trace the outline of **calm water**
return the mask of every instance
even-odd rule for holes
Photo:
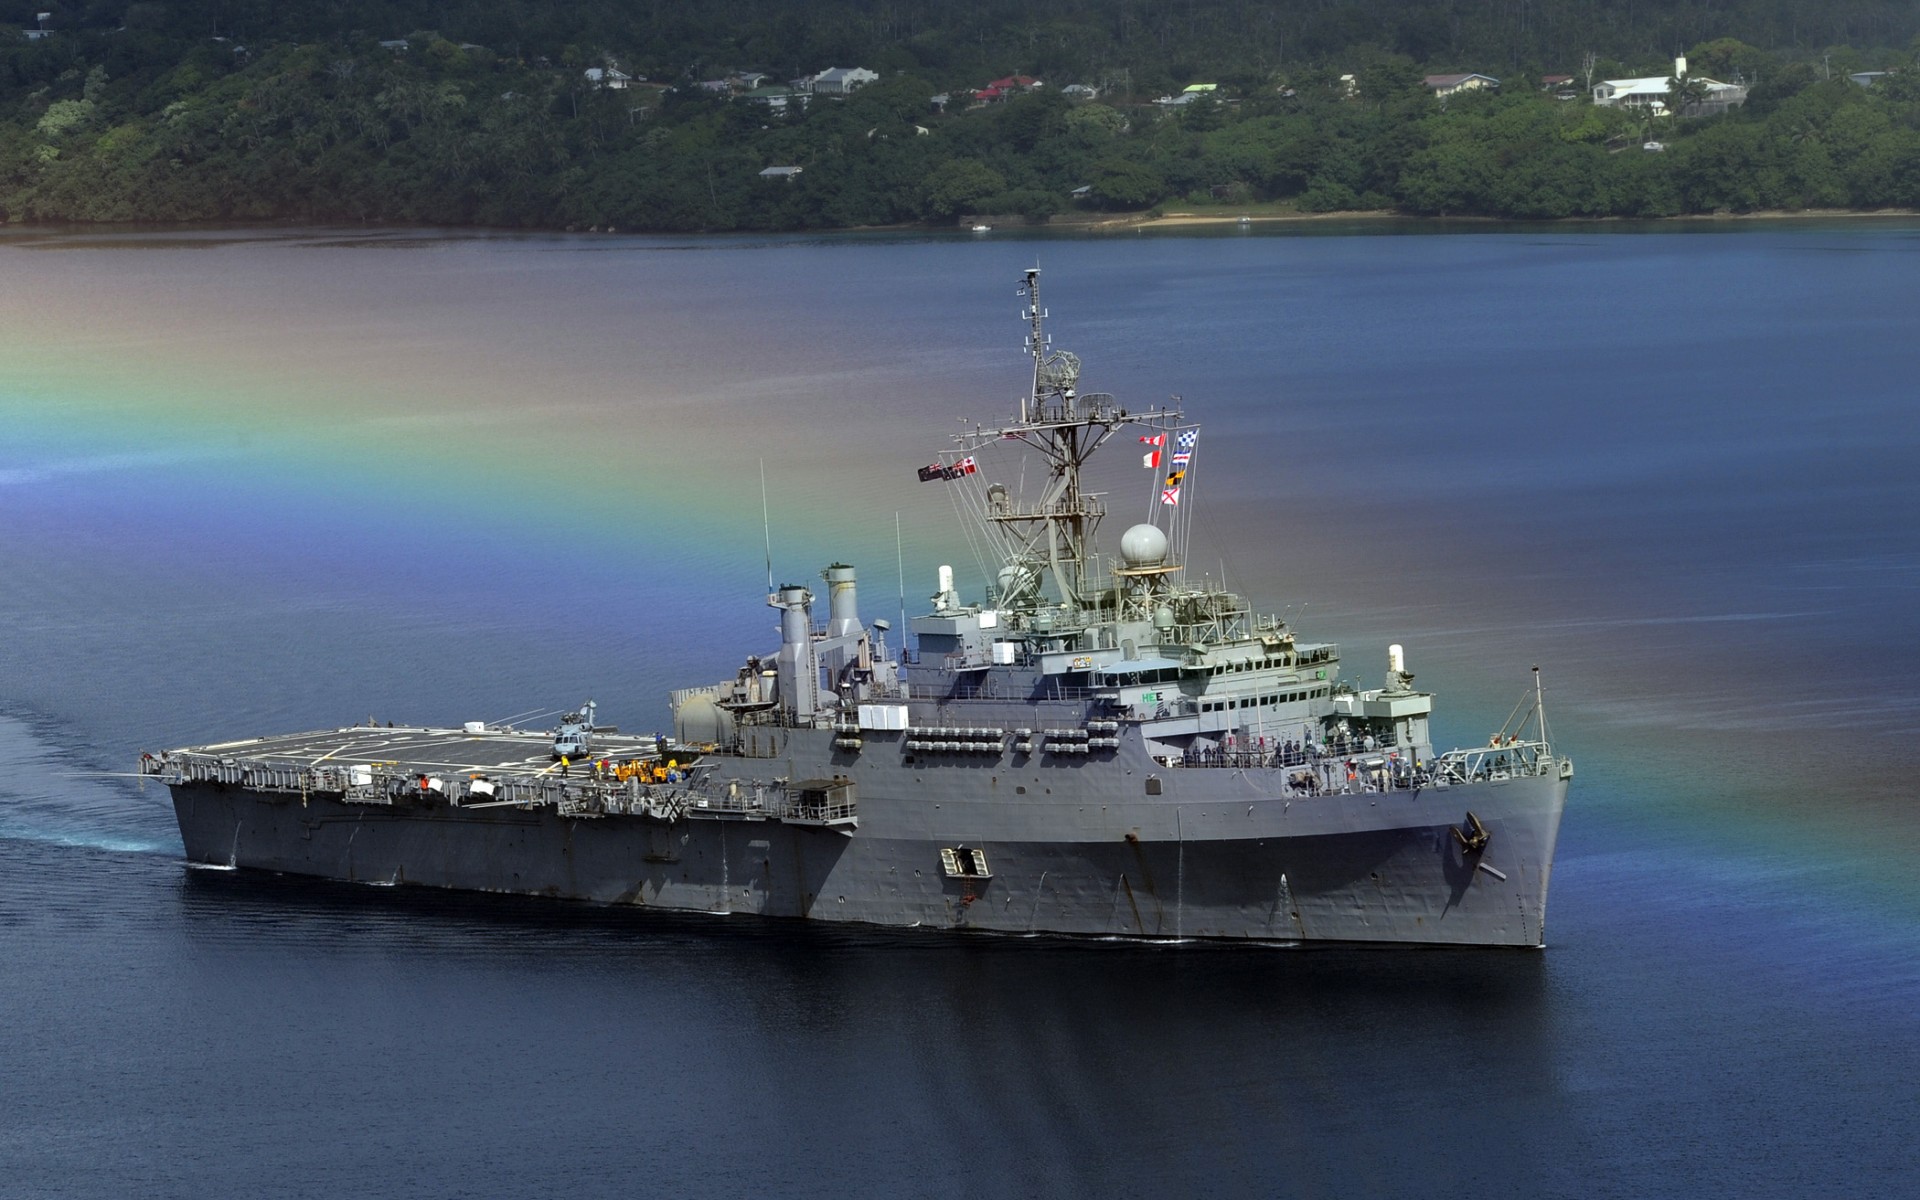
[[[1920,223],[1746,225],[1735,231],[989,239],[692,240],[375,234],[0,235],[0,1195],[1068,1194],[1785,1196],[1916,1193],[1909,1140],[1920,1123],[1920,822],[1912,812],[1920,689],[1920,427],[1912,392]],[[945,490],[913,478],[957,422],[1001,420],[1023,383],[1015,278],[1039,258],[1057,342],[1087,360],[1086,385],[1142,407],[1176,393],[1202,423],[1193,563],[1347,649],[1348,674],[1374,683],[1392,640],[1441,700],[1440,741],[1483,739],[1541,664],[1559,739],[1577,762],[1543,954],[1269,952],[871,934],[186,871],[163,793],[120,777],[140,750],[366,718],[445,722],[597,701],[624,728],[663,725],[668,687],[717,679],[771,644],[759,478],[770,488],[774,573],[803,580],[836,556],[859,564],[869,617],[920,606],[942,561],[978,580]],[[1123,524],[1147,494],[1124,446],[1104,483]]]

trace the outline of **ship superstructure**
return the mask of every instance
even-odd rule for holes
[[[689,910],[1009,932],[1315,943],[1542,945],[1550,864],[1572,765],[1549,743],[1538,675],[1514,718],[1484,746],[1435,754],[1428,729],[1433,695],[1415,689],[1400,647],[1391,647],[1381,687],[1358,689],[1341,679],[1339,646],[1306,638],[1215,582],[1192,580],[1182,565],[1200,433],[1175,404],[1128,411],[1107,393],[1079,391],[1080,361],[1050,346],[1036,268],[1021,283],[1033,377],[1010,423],[973,429],[919,475],[966,494],[983,592],[963,600],[949,566],[897,649],[886,621],[861,619],[853,566],[827,566],[823,623],[815,588],[794,583],[770,589],[782,631],[779,646],[747,656],[733,678],[672,693],[673,737],[638,738],[593,730],[590,762],[559,754],[556,736],[470,724],[457,729],[347,729],[178,750],[143,759],[142,769],[170,783],[190,861],[361,880],[522,892]],[[1151,479],[1150,518],[1126,528],[1111,559],[1097,549],[1107,501],[1084,482],[1087,461],[1114,441],[1140,450]],[[1021,460],[1041,466],[1033,496],[1019,494],[992,471]]]

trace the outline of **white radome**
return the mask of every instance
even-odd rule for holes
[[[1139,568],[1162,565],[1165,561],[1170,547],[1166,533],[1155,525],[1143,523],[1132,526],[1122,536],[1120,546],[1122,556],[1128,567]]]

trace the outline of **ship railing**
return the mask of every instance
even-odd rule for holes
[[[1378,793],[1419,789],[1441,782],[1435,763],[1416,763],[1409,757],[1378,753],[1347,757],[1312,756],[1299,751],[1216,750],[1158,757],[1161,765],[1177,769],[1229,769],[1280,772],[1285,795],[1298,796]]]
[[[997,518],[1036,519],[1051,517],[1103,517],[1107,514],[1104,504],[1094,497],[1083,495],[1076,501],[1064,501],[1048,504],[1024,504],[1008,503],[990,508],[988,513]]]
[[[1071,404],[1041,402],[1028,408],[1028,422],[1038,425],[1077,425],[1089,421],[1112,421],[1120,419],[1113,394],[1097,392],[1088,392],[1077,395]]]
[[[1058,701],[1079,702],[1112,698],[1112,689],[1044,686],[1042,690],[1032,693],[1009,694],[1003,690],[992,695],[981,692],[965,692],[956,694],[947,687],[902,686],[896,697],[904,700],[964,704],[968,703],[1021,704],[1031,701],[1050,703]]]
[[[1382,733],[1363,738],[1336,735],[1328,737],[1310,747],[1310,752],[1325,756],[1347,756],[1374,753],[1380,751],[1393,752],[1399,748],[1398,740],[1390,733]]]
[[[778,814],[780,820],[801,823],[832,825],[853,824],[857,819],[857,803],[851,798],[810,802],[790,797]]]
[[[857,824],[857,804],[850,786],[827,789],[809,788],[777,782],[767,783],[732,782],[727,788],[706,790],[691,800],[684,815],[697,818],[726,818],[764,820],[837,826]]]
[[[765,820],[826,825],[851,825],[857,822],[857,805],[850,790],[826,791],[793,788],[777,783],[732,781],[723,787],[714,785],[703,775],[694,775],[677,784],[643,783],[635,779],[626,783],[590,783],[566,788],[556,807],[563,816],[642,816],[674,823],[685,818],[705,819]]]
[[[687,808],[686,815],[698,817],[740,817],[762,819],[776,816],[779,805],[776,797],[762,784],[735,784],[723,789],[711,789],[693,797]]]
[[[568,777],[544,773],[528,775],[484,773],[436,775],[412,769],[398,770],[396,764],[352,764],[302,765],[276,760],[221,757],[184,751],[143,757],[140,770],[170,784],[213,783],[239,787],[258,792],[297,795],[336,795],[350,803],[391,805],[403,799],[435,797],[457,807],[517,806],[552,807],[569,814],[640,813],[655,814],[686,807],[686,799],[701,788],[710,768],[695,764],[671,770],[664,781],[591,775]]]
[[[1563,778],[1571,777],[1571,761],[1555,755],[1550,744],[1544,740],[1524,740],[1514,736],[1492,738],[1487,745],[1451,750],[1439,756],[1435,764],[1436,774],[1449,783],[1463,783],[1557,774]]]
[[[362,764],[301,765],[283,762],[172,752],[142,757],[140,770],[169,784],[216,783],[293,796],[332,795],[348,803],[386,805],[423,801],[444,802],[457,808],[544,807],[568,817],[634,816],[674,822],[690,816],[764,819],[849,827],[857,823],[857,806],[851,786],[790,787],[782,783],[715,782],[711,764],[696,763],[668,770],[665,780],[635,776],[621,780],[611,773],[561,776],[550,773],[437,776]]]
[[[278,761],[171,751],[158,755],[142,756],[141,773],[155,775],[169,785],[189,783],[214,783],[268,792],[330,791],[345,792],[355,781],[348,767],[305,767]]]

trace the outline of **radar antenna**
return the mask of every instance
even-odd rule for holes
[[[1020,401],[1018,422],[997,430],[977,429],[956,439],[972,451],[1013,439],[1039,452],[1048,461],[1048,478],[1038,502],[1020,502],[1008,497],[1005,487],[989,487],[984,516],[1001,534],[1006,594],[1002,599],[1034,605],[1041,603],[1037,580],[1051,577],[1061,605],[1075,615],[1088,606],[1094,586],[1092,538],[1106,510],[1101,496],[1082,491],[1081,470],[1088,458],[1121,427],[1131,424],[1166,425],[1178,417],[1177,411],[1127,412],[1104,393],[1079,394],[1081,359],[1068,351],[1053,349],[1044,325],[1048,314],[1039,297],[1039,267],[1026,268],[1018,293],[1027,301],[1021,315],[1030,325],[1025,347],[1033,361],[1032,387]]]
[[[1039,363],[1037,378],[1040,389],[1062,391],[1074,388],[1078,380],[1081,366],[1080,358],[1070,352],[1062,350],[1050,353]]]

